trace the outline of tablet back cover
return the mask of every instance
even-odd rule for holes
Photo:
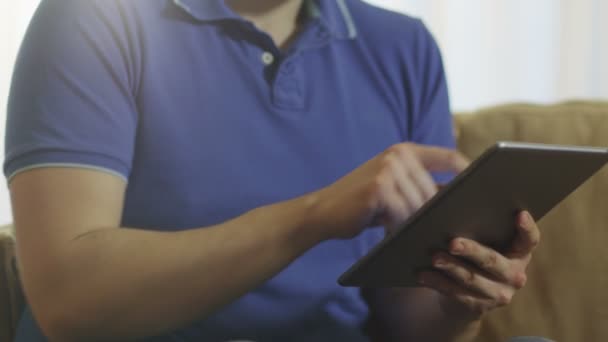
[[[347,286],[381,287],[404,286],[419,286],[416,281],[416,272],[430,267],[432,254],[439,250],[446,250],[450,240],[455,237],[470,238],[501,251],[511,244],[515,231],[515,217],[520,210],[528,210],[536,220],[540,219],[569,194],[600,169],[608,160],[608,151],[604,149],[501,142],[489,149],[468,168],[441,191],[407,221],[402,228],[384,240],[340,277],[339,284]]]

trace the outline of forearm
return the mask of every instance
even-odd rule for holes
[[[479,332],[480,324],[478,317],[463,314],[454,308],[449,308],[441,302],[446,298],[435,291],[424,288],[393,288],[389,289],[378,289],[370,290],[367,295],[375,320],[375,328],[386,341],[442,341],[467,342],[474,341]]]
[[[59,265],[48,265],[58,270],[44,290],[45,301],[40,301],[44,307],[33,307],[44,312],[51,308],[61,308],[62,314],[51,313],[51,317],[56,317],[47,328],[52,334],[63,337],[69,332],[68,338],[83,339],[125,339],[160,333],[174,329],[194,320],[199,319],[237,298],[275,274],[320,240],[319,234],[308,228],[307,218],[310,210],[306,197],[254,210],[235,219],[216,226],[174,233],[165,233],[131,229],[100,229],[84,235],[71,242]]]
[[[153,335],[176,328],[209,314],[264,282],[318,242],[332,238],[352,238],[365,228],[381,222],[389,227],[405,221],[415,207],[434,193],[435,188],[426,168],[437,170],[460,170],[465,163],[452,151],[409,144],[399,144],[388,149],[330,185],[300,198],[254,210],[238,218],[216,226],[176,233],[162,233],[117,227],[123,214],[126,184],[123,179],[107,173],[88,169],[55,167],[39,168],[20,173],[11,180],[10,186],[23,284],[34,313],[44,332],[57,340],[92,339],[121,340]],[[404,190],[413,191],[412,182],[416,183],[417,200],[413,202],[403,196]]]

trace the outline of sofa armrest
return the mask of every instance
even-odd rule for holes
[[[4,226],[0,226],[0,236],[4,236],[8,235],[9,237],[14,238],[14,229],[13,225],[2,225]]]
[[[0,229],[0,341],[13,341],[17,324],[24,307],[24,299],[18,276],[17,269],[15,251],[15,243],[14,232],[12,226],[1,226]]]

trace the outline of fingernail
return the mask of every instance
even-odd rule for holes
[[[439,259],[435,260],[433,264],[435,267],[442,268],[446,266],[446,261],[442,259]]]
[[[534,221],[534,220],[530,214],[529,212],[525,211],[523,216],[522,219],[521,225],[525,228],[526,228],[532,225]]]
[[[465,247],[464,242],[460,241],[457,241],[454,245],[452,249],[451,248],[451,253],[457,255],[462,253]]]

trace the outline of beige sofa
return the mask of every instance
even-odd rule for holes
[[[16,273],[16,264],[14,258],[15,254],[13,234],[10,226],[0,227],[0,341],[5,342],[12,341],[19,316],[23,307],[23,297]]]
[[[486,317],[479,341],[503,341],[508,337],[518,335],[539,335],[548,337],[560,342],[593,342],[608,341],[608,166],[571,195],[540,222],[543,237],[529,270],[529,282],[508,308],[499,310]],[[487,146],[498,140],[508,140],[583,145],[608,146],[608,102],[570,102],[552,106],[508,105],[484,110],[456,117],[459,149],[471,157],[475,157]]]
[[[485,342],[501,342],[516,335],[534,335],[545,336],[560,342],[608,342],[608,168],[606,167],[541,221],[543,240],[530,267],[528,284],[508,307],[489,314],[484,320],[481,337],[477,340]],[[472,113],[462,113],[455,116],[459,148],[472,159],[497,140],[527,141],[564,144],[608,146],[608,103],[594,102],[571,102],[552,106],[510,105],[491,108]],[[14,245],[11,233],[0,233],[0,341],[10,341],[14,332],[14,326],[23,304],[11,259],[14,254]]]

